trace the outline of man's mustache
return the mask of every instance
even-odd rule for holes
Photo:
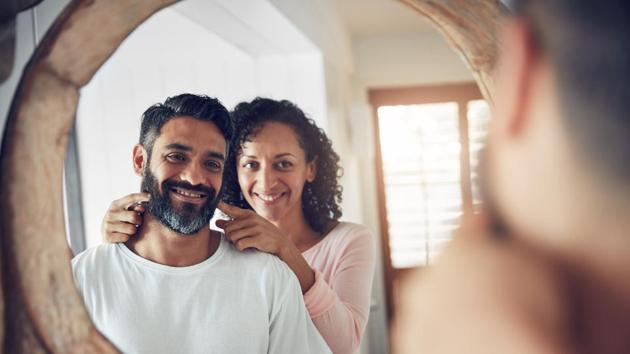
[[[195,193],[200,194],[207,196],[210,200],[214,199],[216,195],[216,191],[213,187],[201,184],[193,185],[189,183],[184,181],[167,180],[163,182],[163,191],[173,188],[179,188],[188,190]]]

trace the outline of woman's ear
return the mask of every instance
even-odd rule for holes
[[[308,183],[313,182],[316,177],[317,173],[317,161],[318,157],[316,156],[312,161],[307,163],[306,180]]]
[[[133,165],[135,173],[140,177],[144,176],[144,171],[148,162],[148,154],[145,148],[140,144],[135,144],[133,150]]]

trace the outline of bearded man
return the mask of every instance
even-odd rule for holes
[[[208,227],[220,198],[222,179],[232,127],[228,111],[216,99],[183,93],[151,107],[143,114],[139,143],[133,148],[133,164],[136,174],[142,177],[142,191],[150,194],[143,223],[135,237],[124,243],[99,245],[76,256],[72,263],[75,279],[88,311],[97,328],[124,353],[329,353],[328,348],[314,326],[306,310],[297,279],[284,263],[274,256],[260,252],[238,252],[222,235]]]

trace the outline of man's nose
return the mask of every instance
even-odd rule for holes
[[[181,180],[185,181],[193,185],[197,185],[206,184],[206,172],[203,167],[198,164],[194,163],[190,163],[182,172],[180,176]]]

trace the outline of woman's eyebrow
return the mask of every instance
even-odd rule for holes
[[[292,154],[287,152],[288,153],[284,153],[278,154],[274,157],[277,158],[288,156],[294,157],[296,156]]]

